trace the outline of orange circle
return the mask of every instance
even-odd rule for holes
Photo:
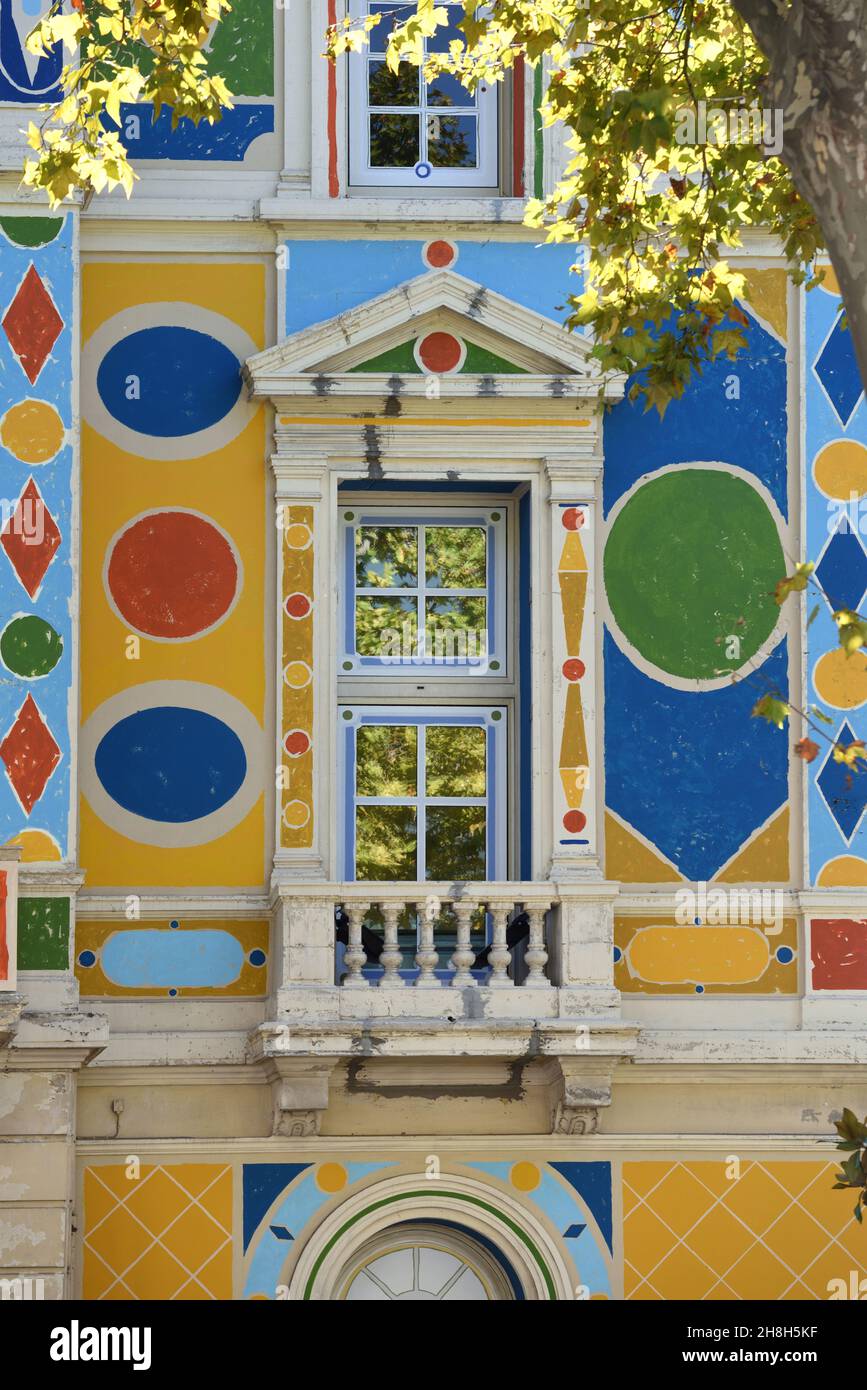
[[[322,1192],[335,1193],[341,1190],[347,1183],[347,1172],[343,1165],[335,1162],[325,1162],[319,1166],[316,1176],[316,1184]]]
[[[426,262],[431,268],[438,269],[447,267],[452,264],[456,257],[456,250],[453,244],[444,239],[437,239],[430,242],[425,249],[424,257]]]
[[[843,648],[837,647],[823,654],[817,662],[813,672],[813,684],[820,698],[835,709],[844,710],[855,709],[867,701],[867,655],[860,650],[848,655]]]
[[[510,1179],[513,1186],[518,1190],[528,1192],[533,1190],[540,1184],[541,1176],[537,1165],[528,1161],[521,1161],[514,1164],[511,1170]]]
[[[62,420],[54,406],[40,400],[26,399],[11,407],[0,422],[0,437],[5,448],[19,461],[30,464],[41,464],[53,458],[59,451],[65,439],[65,428]]]
[[[428,333],[418,344],[418,357],[427,371],[437,374],[453,372],[460,364],[463,354],[463,345],[454,335],[440,331]]]
[[[854,440],[834,440],[818,452],[813,462],[813,476],[817,487],[827,497],[844,501],[856,500],[867,493],[867,447]]]
[[[842,855],[827,861],[820,871],[816,882],[819,887],[867,887],[867,860],[851,855]]]
[[[304,523],[292,523],[285,529],[285,538],[287,546],[292,549],[303,550],[308,548],[312,540],[311,528]]]

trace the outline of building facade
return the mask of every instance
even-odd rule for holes
[[[140,177],[132,199],[111,195],[53,214],[18,189],[22,124],[57,83],[58,65],[22,50],[33,17],[0,0],[0,393],[0,921],[0,1276],[53,1299],[781,1299],[867,1296],[867,1236],[834,1183],[833,1115],[867,1109],[867,775],[849,776],[824,747],[810,765],[791,756],[795,738],[749,716],[760,694],[777,690],[825,712],[831,737],[864,737],[867,661],[834,651],[833,608],[859,606],[867,581],[859,498],[867,491],[867,408],[832,282],[807,296],[789,283],[778,247],[756,235],[736,256],[748,284],[749,356],[712,366],[660,420],[593,364],[586,340],[561,328],[576,247],[544,244],[521,223],[526,198],[550,188],[564,151],[537,116],[545,75],[519,66],[507,84],[477,93],[387,72],[375,51],[329,67],[321,55],[339,0],[238,0],[213,36],[210,59],[237,98],[219,125],[193,128],[130,106],[121,122]],[[817,561],[817,616],[773,600],[775,582],[804,554]]]

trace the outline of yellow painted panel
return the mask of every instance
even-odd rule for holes
[[[635,933],[626,953],[631,974],[649,983],[683,983],[746,984],[758,980],[767,968],[770,955],[768,938],[759,928],[731,927],[648,926]]]

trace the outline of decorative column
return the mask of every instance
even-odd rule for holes
[[[280,540],[277,570],[277,694],[275,875],[276,879],[324,879],[328,857],[328,776],[330,737],[326,714],[331,663],[327,657],[333,596],[328,563],[328,502],[325,492],[327,465],[324,459],[296,464],[278,456],[272,460],[276,479],[276,523]]]
[[[556,880],[601,878],[599,855],[599,807],[596,714],[597,652],[600,646],[596,632],[595,535],[598,521],[595,494],[595,470],[570,462],[548,459],[545,466],[549,486],[548,513],[550,594],[551,718],[550,762],[543,772],[551,787],[551,851],[549,877]]]

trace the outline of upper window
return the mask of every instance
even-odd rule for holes
[[[397,677],[418,673],[439,676],[504,676],[506,671],[505,638],[506,537],[507,515],[505,508],[456,507],[399,509],[342,508],[344,583],[342,674],[378,674]]]
[[[427,84],[420,69],[405,62],[395,74],[385,64],[385,50],[389,32],[415,14],[415,4],[394,4],[392,0],[367,0],[367,12],[385,16],[370,34],[370,51],[350,56],[350,183],[363,186],[461,187],[496,190],[498,183],[498,84],[479,84],[472,94],[452,75],[444,74]],[[446,4],[450,14],[449,24],[424,43],[427,51],[446,51],[451,42],[463,37],[457,26],[464,12],[463,2]]]

